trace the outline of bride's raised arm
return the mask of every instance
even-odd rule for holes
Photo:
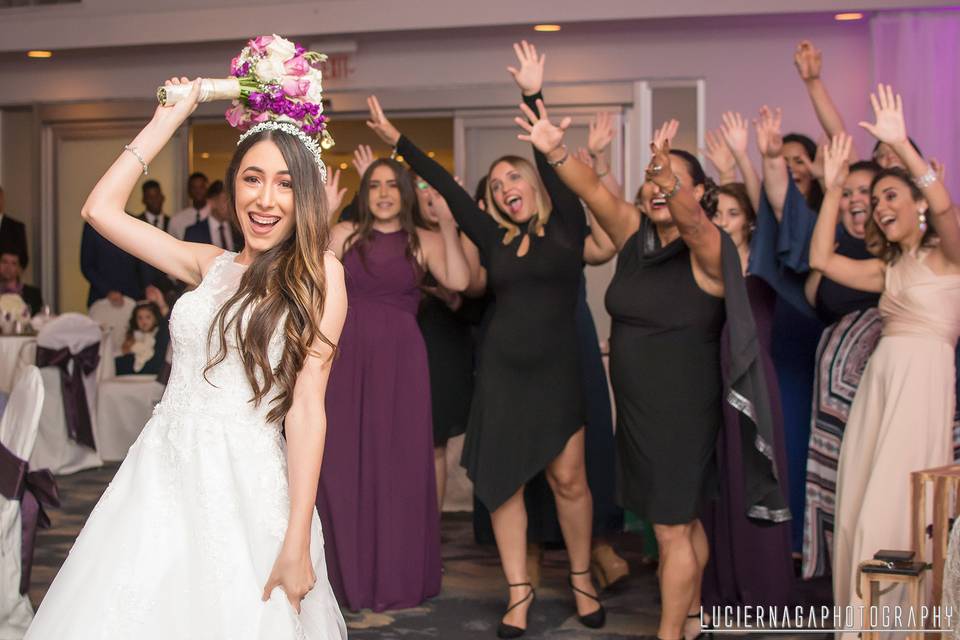
[[[81,216],[103,236],[119,248],[183,282],[193,285],[198,284],[206,267],[221,251],[218,247],[181,241],[148,223],[127,214],[124,207],[140,176],[146,173],[150,163],[196,107],[199,95],[199,82],[194,80],[189,97],[173,106],[158,106],[153,117],[129,145],[125,146],[117,159],[95,186],[81,210]],[[189,82],[186,78],[167,80],[170,86]]]

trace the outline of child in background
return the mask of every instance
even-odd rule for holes
[[[133,311],[126,339],[122,347],[123,355],[116,357],[116,375],[139,374],[158,374],[163,361],[169,339],[166,317],[158,304],[152,301],[145,301],[137,304]]]

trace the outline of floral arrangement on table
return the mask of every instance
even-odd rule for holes
[[[13,333],[17,323],[21,322],[21,331],[28,326],[31,318],[31,310],[20,295],[13,293],[5,293],[0,296],[0,331],[6,334]]]
[[[309,136],[318,138],[323,149],[330,149],[335,144],[327,129],[327,117],[323,115],[322,94],[322,72],[317,66],[328,57],[318,52],[308,51],[302,46],[275,34],[254,37],[231,62],[230,79],[202,79],[200,102],[228,99],[233,103],[226,113],[226,118],[231,126],[243,131],[265,121],[289,121]],[[190,85],[172,85],[158,88],[157,97],[160,104],[173,104],[184,98],[190,90]]]

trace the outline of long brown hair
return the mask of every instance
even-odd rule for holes
[[[865,226],[865,241],[868,251],[888,264],[895,262],[903,254],[899,244],[890,242],[878,225],[874,218],[875,201],[873,195],[875,189],[880,180],[889,177],[894,177],[907,186],[914,202],[918,203],[925,200],[923,193],[904,169],[897,167],[893,167],[878,171],[871,182],[870,190],[871,198],[870,214]],[[921,240],[921,246],[930,246],[935,242],[936,232],[932,224],[928,223]]]
[[[493,196],[490,177],[493,170],[497,165],[504,162],[520,173],[523,178],[534,188],[536,195],[536,219],[528,230],[536,235],[541,236],[552,212],[552,203],[536,168],[527,160],[521,157],[512,155],[507,155],[497,159],[491,164],[487,174],[487,181],[485,186],[487,211],[501,227],[505,229],[506,233],[503,239],[503,244],[508,244],[521,233],[520,227],[514,223],[507,213],[500,208]]]
[[[417,258],[420,251],[419,237],[417,233],[417,226],[426,228],[425,222],[421,221],[413,177],[401,164],[391,158],[380,158],[371,163],[363,175],[359,186],[357,200],[357,215],[355,227],[344,243],[344,253],[354,247],[358,250],[361,261],[365,263],[365,250],[373,235],[375,219],[369,204],[370,182],[374,171],[381,166],[388,166],[393,172],[401,198],[399,220],[402,229],[407,233],[407,258],[412,260],[419,275],[421,270]]]
[[[270,422],[281,422],[292,405],[295,382],[317,338],[336,352],[336,346],[320,331],[320,322],[325,306],[326,278],[324,267],[324,252],[329,243],[328,209],[323,186],[314,157],[298,139],[280,130],[267,130],[248,137],[240,143],[227,170],[226,182],[231,210],[236,217],[236,180],[242,160],[253,145],[269,139],[278,147],[287,165],[293,189],[295,212],[295,225],[292,233],[276,245],[258,255],[244,272],[236,292],[219,310],[208,332],[208,345],[219,334],[219,351],[206,365],[204,375],[227,358],[227,333],[232,331],[253,395],[251,402],[257,407],[276,385],[278,391],[267,417]],[[283,316],[284,349],[276,370],[271,366],[268,354],[270,340]]]

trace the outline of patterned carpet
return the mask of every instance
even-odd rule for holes
[[[503,610],[506,593],[495,549],[474,544],[469,514],[445,514],[442,526],[444,577],[442,593],[419,608],[394,612],[346,614],[350,637],[359,640],[374,639],[489,639],[495,637],[495,627]],[[609,615],[606,628],[597,631],[587,630],[576,621],[572,595],[566,585],[566,555],[560,549],[545,552],[540,589],[530,615],[528,639],[555,638],[561,640],[617,640],[655,634],[659,608],[654,568],[641,566],[640,542],[637,536],[625,534],[613,542],[634,569],[633,576],[603,597]],[[58,478],[63,508],[51,512],[52,528],[39,532],[30,593],[33,603],[38,604],[65,558],[85,520],[118,467],[113,464],[99,469]],[[792,636],[779,635],[781,640]]]

